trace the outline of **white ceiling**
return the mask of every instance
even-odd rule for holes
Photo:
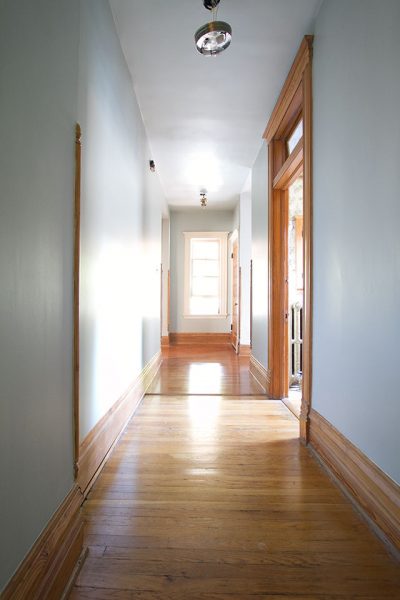
[[[227,208],[235,205],[261,145],[263,131],[303,36],[312,32],[314,18],[322,0],[220,0],[218,19],[229,22],[233,30],[231,46],[218,57],[204,57],[197,52],[194,43],[194,31],[211,19],[211,13],[204,8],[202,0],[110,0],[123,50],[130,70],[152,149],[152,155],[162,182],[169,205],[173,207],[199,206],[199,193],[204,187],[208,192],[209,208]]]

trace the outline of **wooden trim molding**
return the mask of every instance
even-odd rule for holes
[[[302,169],[303,157],[303,140],[301,139],[298,143],[293,151],[286,160],[274,178],[273,183],[273,188],[286,189],[292,184],[299,175],[299,171]]]
[[[300,417],[300,438],[304,443],[308,443],[309,437],[309,416],[311,408],[312,396],[312,308],[313,282],[312,278],[313,260],[313,240],[312,236],[313,226],[313,189],[312,182],[313,178],[312,163],[312,83],[311,50],[309,56],[310,60],[305,69],[303,76],[303,279],[304,285],[303,308],[303,366],[302,399]]]
[[[4,590],[1,595],[2,600],[53,600],[61,597],[64,589],[68,582],[82,551],[83,541],[83,521],[80,510],[83,497],[77,485],[75,485],[35,543]]]
[[[294,61],[268,123],[263,135],[264,139],[269,143],[280,131],[283,123],[289,128],[295,118],[289,114],[291,104],[302,83],[303,75],[306,68],[310,63],[312,59],[313,35],[306,35],[303,39]]]
[[[169,338],[170,344],[200,345],[222,345],[226,344],[231,345],[231,333],[170,333]]]
[[[250,260],[250,348],[252,347],[253,331],[253,260]]]
[[[74,267],[73,276],[73,321],[74,325],[73,338],[73,388],[74,422],[74,466],[75,480],[77,476],[77,466],[79,458],[79,440],[80,436],[79,429],[79,371],[80,367],[79,346],[79,322],[80,278],[80,221],[81,211],[80,207],[81,199],[81,138],[82,134],[80,125],[77,122],[75,130],[75,179],[74,202],[74,254],[73,263]]]
[[[242,356],[249,357],[251,353],[251,347],[250,345],[240,344],[239,347],[239,355]]]
[[[254,377],[264,390],[267,395],[269,395],[270,386],[271,382],[271,375],[268,369],[266,369],[251,353],[250,358],[249,370],[252,376]]]
[[[303,210],[304,214],[303,249],[304,294],[303,311],[303,371],[302,402],[300,416],[300,437],[303,443],[308,443],[309,412],[311,408],[312,332],[312,137],[312,60],[313,36],[309,35],[304,37],[263,136],[268,144],[268,172],[269,176],[268,207],[269,221],[268,258],[269,264],[268,347],[270,382],[269,394],[272,398],[281,399],[288,395],[288,251],[287,246],[288,224],[288,187],[299,174],[303,173]],[[287,140],[297,122],[302,118],[303,122],[303,136],[292,153],[288,155]]]
[[[393,545],[396,550],[400,553],[400,486],[390,478],[375,464],[328,421],[316,411],[312,409],[310,413],[310,445],[317,455],[344,487],[355,503],[369,518],[378,529],[381,535]]]
[[[162,361],[161,352],[158,352],[142,371],[136,379],[122,396],[99,421],[80,444],[78,468],[78,483],[85,497],[89,491],[113,448],[142,399],[160,367]]]

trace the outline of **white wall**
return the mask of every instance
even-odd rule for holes
[[[79,3],[75,0],[30,2],[26,0],[3,0],[0,4],[0,187],[0,356],[0,502],[1,510],[0,589],[2,589],[50,518],[71,489],[73,481],[72,380],[72,322],[74,154],[79,30]]]
[[[317,410],[396,481],[400,482],[400,435],[399,370],[400,308],[400,168],[400,70],[400,3],[396,0],[351,0],[325,0],[316,22],[314,54],[314,274],[313,407]]]
[[[145,130],[108,2],[104,0],[85,0],[81,5],[79,116],[83,134],[81,245],[80,358],[81,379],[80,386],[80,434],[82,440],[98,421],[126,390],[150,358],[160,349],[160,307],[161,211],[163,200],[157,174],[150,172],[148,162],[151,155],[147,143]]]
[[[226,333],[230,332],[231,318],[230,314],[225,318],[184,318],[183,314],[184,300],[184,231],[224,231],[231,232],[233,228],[233,211],[226,210],[222,211],[197,208],[186,210],[173,210],[170,214],[170,259],[171,281],[171,332],[209,332]],[[228,313],[230,313],[231,292],[228,279]],[[228,276],[231,271],[228,267]]]
[[[252,169],[251,192],[252,213],[251,217],[252,239],[253,283],[253,295],[252,354],[266,369],[268,365],[268,179],[267,146],[263,143]]]
[[[251,199],[251,175],[250,173],[240,197],[239,210],[240,214],[239,247],[241,274],[241,309],[240,332],[240,341],[242,345],[250,345],[250,319],[251,315],[250,306],[250,266],[252,246],[252,227],[251,212],[252,208]]]

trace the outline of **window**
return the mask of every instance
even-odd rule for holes
[[[218,317],[227,317],[227,232],[185,232],[185,259],[184,316],[193,317],[207,316]]]
[[[299,122],[289,137],[287,141],[287,150],[289,155],[292,153],[298,142],[299,142],[303,135],[303,120],[300,120]]]

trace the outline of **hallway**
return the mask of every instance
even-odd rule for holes
[[[86,599],[112,600],[142,599],[267,599],[327,600],[353,598],[371,600],[400,598],[400,579],[397,567],[380,543],[325,474],[307,449],[298,443],[298,422],[282,402],[265,399],[246,373],[246,359],[239,359],[229,350],[221,355],[189,352],[186,347],[166,351],[170,355],[127,428],[84,504],[88,556],[70,596],[71,600]],[[189,377],[196,369],[199,377]]]

